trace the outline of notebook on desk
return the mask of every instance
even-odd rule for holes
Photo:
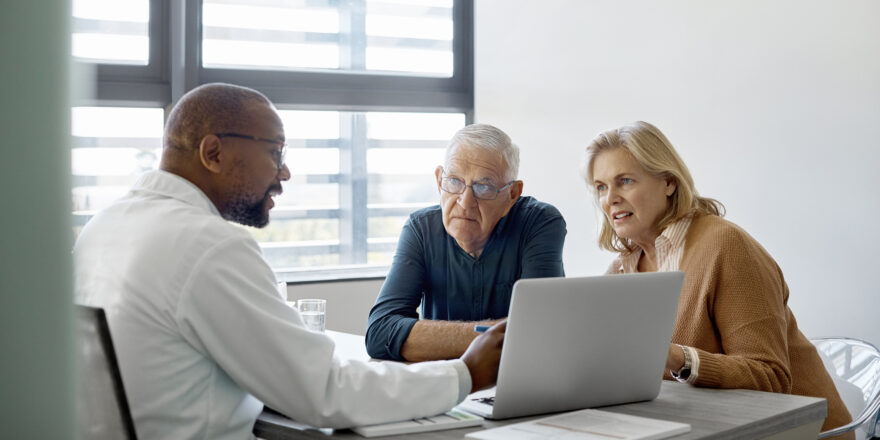
[[[529,279],[518,280],[514,286],[496,388],[472,394],[458,407],[487,418],[498,419],[579,409],[654,399],[659,393],[683,280],[683,272],[664,272],[590,277]]]

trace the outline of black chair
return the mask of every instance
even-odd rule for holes
[[[136,433],[126,397],[105,314],[103,309],[80,305],[76,305],[76,321],[77,397],[77,408],[79,439],[87,440],[122,439],[136,439]]]

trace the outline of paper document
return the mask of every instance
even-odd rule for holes
[[[453,408],[453,409],[443,414],[431,417],[374,425],[352,428],[353,431],[365,437],[373,437],[451,429],[474,426],[478,426],[482,424],[483,418]]]
[[[465,437],[486,440],[531,440],[546,439],[587,440],[650,440],[661,439],[688,432],[691,428],[689,424],[680,423],[628,415],[598,410],[586,409],[532,421],[508,425],[491,429],[469,433]]]

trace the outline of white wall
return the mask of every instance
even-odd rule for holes
[[[612,255],[596,250],[596,215],[578,169],[586,143],[598,132],[639,119],[652,122],[663,130],[689,165],[701,194],[721,200],[728,208],[728,218],[744,227],[768,249],[783,269],[791,290],[790,304],[807,336],[846,335],[861,337],[880,345],[880,291],[876,269],[880,232],[880,70],[880,2],[873,0],[689,0],[567,0],[476,0],[475,5],[476,121],[495,124],[508,132],[522,148],[521,177],[525,182],[525,193],[555,204],[567,219],[569,231],[564,254],[567,275],[597,274],[605,270]]]

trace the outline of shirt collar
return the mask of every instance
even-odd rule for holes
[[[655,243],[655,246],[666,245],[668,249],[677,249],[683,246],[687,231],[693,219],[693,214],[689,214],[666,227]]]
[[[689,214],[667,226],[655,240],[655,248],[659,250],[664,250],[663,254],[668,255],[672,250],[677,249],[684,245],[685,238],[689,227],[693,219],[693,214]],[[620,258],[621,264],[621,272],[630,273],[637,272],[637,265],[642,252],[642,248],[634,244],[634,249],[630,252],[622,254]]]
[[[132,192],[148,192],[179,200],[187,204],[202,208],[210,211],[220,217],[219,211],[213,203],[202,190],[190,181],[182,177],[163,170],[155,170],[147,172],[140,176],[132,188]]]

